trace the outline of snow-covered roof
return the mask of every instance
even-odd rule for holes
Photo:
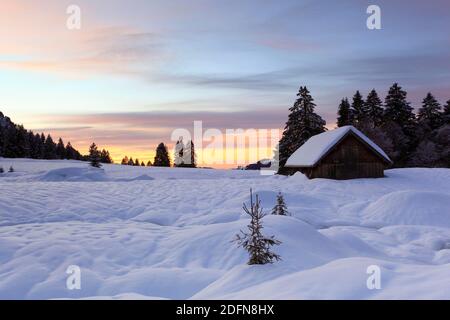
[[[351,131],[378,153],[382,157],[389,162],[391,162],[390,158],[387,155],[382,149],[356,128],[352,126],[346,126],[333,130],[329,131],[313,136],[308,140],[290,156],[286,163],[286,167],[295,167],[300,166],[311,167],[316,165],[319,160],[337,143],[348,133]]]

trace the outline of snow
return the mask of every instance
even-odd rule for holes
[[[0,299],[420,299],[450,299],[450,169],[387,169],[385,179],[362,179],[341,181],[321,179],[308,180],[300,173],[289,177],[260,175],[257,171],[138,167],[104,165],[102,169],[89,168],[87,163],[75,161],[52,161],[0,158],[0,166],[7,169],[11,164],[17,172],[0,174]],[[270,212],[279,191],[283,192],[291,216],[265,216],[263,234],[276,236],[283,243],[273,249],[284,259],[271,265],[248,266],[246,252],[231,242],[235,234],[247,227],[249,217],[241,210],[243,201],[248,201],[250,188],[259,195],[266,212]],[[66,289],[67,269],[71,264],[81,267],[81,290]],[[378,265],[381,271],[381,290],[368,290],[367,285],[367,266]]]
[[[374,149],[385,159],[389,162],[391,162],[390,158],[387,155],[382,149],[356,128],[352,126],[344,126],[339,128],[316,135],[312,137],[308,140],[290,156],[286,163],[286,167],[291,167],[302,166],[309,167],[313,166],[338,142],[350,131],[354,133]]]

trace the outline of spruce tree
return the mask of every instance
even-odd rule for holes
[[[197,165],[196,160],[197,162],[194,144],[192,140],[191,140],[186,143],[186,144],[183,150],[183,154],[182,167],[186,167],[195,168]]]
[[[285,173],[284,166],[288,158],[302,145],[311,137],[325,131],[325,121],[318,115],[314,111],[315,106],[314,100],[306,87],[300,87],[297,99],[293,106],[289,109],[290,113],[284,129],[282,137],[279,143],[279,173]]]
[[[368,95],[365,102],[365,106],[366,118],[371,125],[377,127],[378,127],[382,124],[383,120],[383,116],[384,110],[382,106],[382,102],[377,93],[375,89],[372,89]]]
[[[441,107],[439,103],[431,93],[429,92],[425,98],[423,99],[422,106],[419,110],[417,116],[418,121],[420,126],[424,127],[425,126],[430,130],[436,129],[442,125],[443,121],[443,117],[440,111]]]
[[[89,157],[90,165],[93,167],[97,168],[101,168],[102,166],[100,162],[101,160],[101,155],[95,143],[92,143],[89,149]]]
[[[56,146],[56,155],[58,159],[65,159],[66,157],[66,151],[65,146],[63,142],[62,138],[59,138],[58,142]]]
[[[148,168],[149,167],[153,165],[151,161],[149,160],[147,163]]]
[[[443,120],[445,124],[450,124],[450,101],[449,99],[446,103],[445,107],[444,105],[443,116]]]
[[[350,104],[347,98],[343,98],[345,99],[342,99],[338,109],[338,113],[337,124],[338,127],[344,127],[342,126],[352,125],[353,121],[353,116]]]
[[[129,160],[127,156],[126,156],[122,159],[121,164],[122,165],[128,165]]]
[[[167,147],[166,147],[164,143],[160,143],[157,148],[156,150],[156,154],[154,159],[153,166],[160,167],[170,167],[170,160]]]
[[[353,125],[357,127],[359,127],[365,121],[367,116],[366,113],[366,109],[364,100],[358,89],[353,97],[353,101],[352,102],[351,107],[353,118]]]
[[[287,209],[287,205],[286,204],[283,196],[281,192],[279,192],[277,196],[276,203],[272,210],[272,215],[285,215],[283,216],[289,215],[289,213]]]
[[[55,159],[57,158],[56,149],[56,145],[53,140],[49,133],[46,139],[44,145],[44,158],[47,159]]]
[[[141,167],[142,165],[144,168],[145,164],[143,160],[141,163]]]
[[[128,162],[128,165],[133,166],[134,166],[134,161],[132,157],[131,157]]]
[[[407,102],[407,92],[403,90],[397,83],[394,83],[389,90],[388,94],[385,99],[385,110],[383,118],[383,129],[386,133],[388,138],[392,140],[394,151],[398,154],[393,159],[395,166],[400,167],[404,166],[414,151],[420,137],[417,136],[416,129],[415,116],[409,102]]]
[[[140,162],[138,158],[137,157],[134,163],[134,166],[140,166]]]
[[[180,137],[176,143],[174,153],[174,165],[175,167],[179,167],[183,165],[184,164],[183,160],[184,160],[183,156],[184,148],[185,148],[182,137]]]
[[[392,121],[404,128],[409,127],[413,124],[415,117],[413,111],[413,109],[407,101],[407,92],[402,89],[396,82],[390,88],[386,97],[385,101],[384,122]]]
[[[249,253],[249,258],[248,265],[273,263],[275,259],[280,261],[281,257],[270,250],[272,246],[281,244],[282,243],[273,237],[275,236],[267,237],[262,234],[263,225],[262,220],[265,215],[258,196],[256,194],[256,199],[254,203],[252,191],[250,189],[250,209],[244,202],[243,207],[243,211],[250,216],[251,220],[248,226],[248,232],[243,232],[241,229],[240,234],[236,234],[234,241],[238,243],[239,246],[244,248]]]

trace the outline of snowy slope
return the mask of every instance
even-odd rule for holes
[[[289,177],[260,175],[255,171],[150,168],[108,165],[102,170],[89,169],[86,163],[74,161],[43,161],[20,159],[0,159],[0,166],[7,170],[12,163],[17,172],[0,175],[0,298],[39,299],[67,298],[160,299],[309,299],[343,299],[450,298],[450,169],[399,169],[386,171],[387,178],[338,181],[321,179],[309,180],[300,174]],[[246,227],[248,219],[241,209],[251,187],[259,194],[267,211],[273,206],[278,190],[284,193],[291,217],[269,216],[265,218],[264,233],[276,236],[283,243],[274,249],[284,260],[273,265],[247,266],[247,253],[230,242],[235,234]],[[70,291],[66,289],[66,270],[69,265],[77,265],[81,267],[82,289]],[[367,269],[372,264],[381,268],[381,290],[370,290],[366,287]]]

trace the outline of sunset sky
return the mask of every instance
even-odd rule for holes
[[[191,129],[195,120],[202,120],[204,128],[282,128],[299,86],[307,85],[316,101],[318,112],[332,128],[337,106],[343,96],[351,97],[358,88],[365,95],[374,87],[383,98],[390,84],[398,81],[408,92],[408,98],[416,107],[429,90],[442,102],[450,99],[450,2],[446,0],[363,1],[359,0],[330,1],[184,0],[37,0],[1,0],[0,8],[0,111],[32,130],[46,132],[69,141],[85,154],[91,141],[111,151],[116,161],[127,155],[147,161],[152,157],[156,146],[161,140],[171,145],[171,132],[177,128]],[[366,26],[366,10],[369,3],[381,6],[382,30],[368,30]],[[81,8],[81,30],[68,30],[66,9],[73,3]]]

